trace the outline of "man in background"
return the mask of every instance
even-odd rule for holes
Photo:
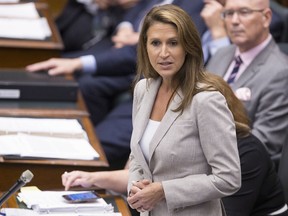
[[[251,121],[252,133],[261,140],[272,157],[281,153],[282,145],[288,141],[288,137],[287,133],[288,127],[288,93],[287,89],[288,83],[288,62],[287,58],[279,49],[271,35],[269,29],[272,17],[272,13],[269,4],[269,0],[226,0],[223,16],[228,35],[233,44],[227,47],[220,49],[210,60],[206,68],[214,73],[223,77],[230,85],[238,98],[243,101]]]

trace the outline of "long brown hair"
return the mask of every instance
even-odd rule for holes
[[[149,13],[145,17],[139,39],[137,57],[137,74],[135,83],[141,79],[142,77],[155,79],[159,77],[159,75],[152,66],[149,60],[147,50],[147,32],[154,23],[159,22],[172,25],[176,27],[179,37],[179,41],[187,53],[185,61],[181,69],[174,78],[175,86],[181,88],[184,96],[182,102],[175,111],[183,111],[186,106],[191,102],[196,89],[196,84],[200,77],[204,76],[203,56],[200,36],[191,18],[184,10],[177,6],[170,4],[158,6],[151,9]]]
[[[242,102],[236,97],[233,91],[226,81],[223,80],[223,78],[213,74],[206,72],[205,75],[206,75],[205,80],[205,85],[200,88],[198,88],[197,92],[206,91],[218,91],[225,97],[228,107],[233,115],[236,128],[236,133],[238,138],[247,136],[250,132],[249,122],[250,124],[250,122],[244,106]]]
[[[201,40],[196,27],[191,18],[184,10],[177,6],[170,4],[158,6],[151,9],[145,17],[139,39],[137,51],[137,75],[135,81],[136,84],[142,77],[149,79],[157,79],[159,75],[152,66],[149,60],[147,50],[147,33],[149,29],[154,23],[159,22],[175,26],[178,32],[179,40],[185,51],[187,53],[185,59],[183,66],[174,78],[177,87],[180,88],[183,94],[183,99],[178,108],[174,110],[175,112],[180,111],[182,112],[192,100],[194,95],[202,91],[218,91],[226,98],[228,106],[234,117],[238,137],[245,136],[249,133],[249,121],[242,103],[234,94],[229,85],[220,77],[209,73],[204,70],[203,56]]]

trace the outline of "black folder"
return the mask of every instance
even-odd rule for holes
[[[43,72],[31,73],[25,71],[17,70],[0,70],[0,100],[12,100],[53,101],[77,101],[78,84],[75,80],[66,78],[65,76],[49,76],[44,70]]]

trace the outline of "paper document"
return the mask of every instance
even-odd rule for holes
[[[37,118],[28,118],[6,117],[0,117],[0,135],[12,134],[23,133],[37,135],[49,136],[56,137],[79,138],[87,137],[85,132],[80,124],[77,119],[71,119]]]
[[[48,214],[42,214],[35,211],[26,209],[8,208],[2,208],[0,212],[3,213],[5,213],[6,216],[41,216],[46,215]],[[122,216],[122,214],[120,213],[73,213],[68,212],[64,213],[49,213],[48,215],[51,216]]]
[[[86,139],[74,138],[59,138],[51,137],[39,136],[24,134],[18,134],[14,135],[4,135],[0,136],[0,154],[8,159],[38,159],[46,158],[55,159],[65,159],[88,160],[94,160],[99,158],[99,155],[96,151]]]
[[[18,4],[6,4],[0,5],[0,17],[4,18],[26,18],[33,19],[38,18],[40,17],[34,3],[32,2],[28,3]],[[0,3],[17,3],[17,1],[13,0],[1,0]]]
[[[13,18],[1,18],[0,16],[0,37],[4,38],[21,39],[26,39],[43,40],[46,38],[51,36],[51,32],[47,21],[46,18],[31,19]]]
[[[39,191],[41,192],[34,191],[20,192],[18,195],[22,201],[26,204],[28,208],[32,208],[35,211],[42,213],[63,213],[67,212],[80,214],[85,213],[85,214],[98,213],[113,213],[114,209],[112,205],[107,203],[102,197],[92,202],[82,203],[70,203],[65,200],[61,195],[76,193],[82,193],[85,191]]]
[[[40,17],[34,3],[14,4],[0,4],[0,38],[22,39],[43,40],[46,38],[49,37],[53,34],[52,33],[46,18],[44,17]]]
[[[19,3],[20,0],[0,0],[0,3]]]

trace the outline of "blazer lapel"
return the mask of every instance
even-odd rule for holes
[[[140,141],[147,126],[154,103],[159,87],[161,83],[161,79],[151,82],[147,92],[145,89],[145,93],[142,100],[141,105],[139,109],[137,117],[133,126],[135,141],[138,144],[134,146],[138,150],[134,153],[136,157],[141,158],[141,160],[139,160],[139,162],[144,170],[145,170],[147,174],[151,175],[148,164],[147,163],[144,156],[140,146]]]
[[[223,52],[223,56],[221,56],[221,59],[217,59],[218,62],[213,66],[209,66],[209,62],[208,65],[208,71],[212,71],[215,74],[221,77],[224,77],[231,63],[234,59],[234,55],[236,48],[235,46],[231,46],[231,48],[226,50],[226,52]],[[214,66],[218,65],[217,66],[217,67]],[[213,61],[213,56],[212,59]]]
[[[260,70],[262,65],[265,64],[267,58],[269,54],[271,49],[273,49],[273,44],[275,44],[273,40],[267,45],[268,46],[261,51],[251,63],[245,70],[241,76],[236,81],[236,82],[231,85],[232,89],[234,90],[244,86],[247,82],[253,78]]]
[[[159,144],[161,140],[163,137],[180,114],[180,112],[174,112],[173,110],[177,108],[179,105],[182,99],[182,95],[179,91],[174,97],[169,106],[156,132],[151,141],[149,149],[149,165],[151,160],[151,159],[156,148]]]

